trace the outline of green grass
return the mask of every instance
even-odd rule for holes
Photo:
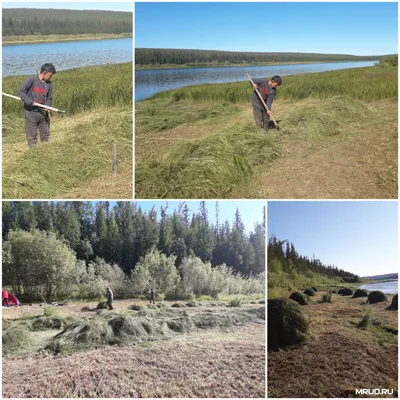
[[[141,164],[136,167],[136,196],[140,198],[213,198],[224,195],[237,186],[243,183],[250,177],[257,166],[270,162],[278,156],[279,152],[272,140],[252,124],[243,126],[231,126],[219,133],[198,141],[177,147],[160,160],[153,160],[145,164]]]
[[[132,106],[133,100],[132,67],[133,63],[123,63],[125,64],[107,65],[79,68],[57,72],[52,79],[53,85],[53,107],[67,111],[68,116],[85,111],[98,108]],[[23,116],[23,103],[9,98],[3,97],[3,118],[10,116]],[[3,86],[2,91],[6,93],[18,96],[18,89],[28,76],[15,76],[2,79]]]
[[[300,100],[305,98],[328,99],[334,96],[345,95],[359,100],[370,101],[386,99],[398,99],[398,76],[396,67],[388,67],[384,68],[375,66],[371,67],[349,69],[337,71],[331,71],[287,76],[283,77],[283,85],[278,88],[276,99]],[[163,98],[184,100],[189,99],[195,101],[225,101],[234,103],[249,102],[253,91],[248,81],[234,83],[218,84],[196,85],[154,94],[150,99],[159,99]]]
[[[85,182],[90,181],[103,175],[105,180],[112,179],[112,144],[117,143],[118,157],[120,168],[131,165],[132,149],[132,112],[130,108],[123,108],[104,110],[104,115],[91,122],[85,122],[71,128],[66,127],[60,134],[60,139],[41,144],[24,152],[21,156],[5,164],[3,159],[3,198],[59,198],[64,194],[73,192]],[[26,146],[23,130],[19,135],[21,146]],[[7,143],[9,136],[5,136],[2,141]],[[11,142],[16,140],[15,136],[11,138]]]

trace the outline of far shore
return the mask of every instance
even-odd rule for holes
[[[340,60],[335,61],[306,61],[302,62],[298,61],[272,62],[264,63],[260,63],[252,64],[254,63],[232,64],[205,64],[193,65],[189,64],[178,65],[174,64],[152,65],[135,65],[135,71],[142,70],[170,69],[189,68],[212,68],[235,67],[256,67],[263,66],[286,65],[291,65],[314,64],[336,63],[351,62],[378,62],[379,60]]]
[[[113,39],[128,38],[132,38],[132,33],[112,34],[101,33],[97,34],[89,34],[67,35],[38,35],[16,36],[3,36],[2,45],[34,44],[59,42],[78,41],[100,40]]]

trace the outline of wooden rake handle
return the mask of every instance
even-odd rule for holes
[[[266,110],[270,113],[269,115],[272,120],[274,123],[276,128],[278,129],[278,125],[274,118],[273,117],[271,112],[268,108],[265,102],[262,97],[257,88],[255,88],[255,90],[259,98]],[[254,87],[254,83],[249,74],[247,74],[248,78]]]

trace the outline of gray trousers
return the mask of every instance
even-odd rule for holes
[[[37,131],[39,130],[41,142],[48,142],[50,138],[50,120],[44,113],[37,111],[30,111],[24,110],[25,124],[25,130],[28,144],[29,148],[37,143]]]
[[[259,103],[255,103],[253,100],[252,105],[253,113],[256,125],[261,128],[267,131],[270,119],[266,111],[263,106]]]

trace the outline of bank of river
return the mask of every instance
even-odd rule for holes
[[[135,100],[138,101],[145,99],[156,93],[163,91],[191,85],[233,82],[243,81],[247,80],[247,73],[253,77],[257,77],[277,75],[285,76],[289,75],[320,72],[363,67],[372,66],[378,61],[372,59],[371,61],[353,62],[319,63],[305,64],[289,64],[236,67],[178,68],[170,69],[135,70]]]
[[[393,281],[378,282],[363,284],[365,285],[360,286],[360,289],[365,289],[370,291],[377,290],[381,291],[384,293],[390,294],[394,294],[398,293],[398,280],[391,280]]]
[[[132,44],[133,38],[122,38],[120,39],[110,39],[48,43],[34,44],[26,44],[7,46],[2,46],[2,71],[3,77],[10,76],[35,74],[42,64],[48,62],[53,63],[57,70],[66,70],[74,68],[97,65],[108,64],[116,64],[128,62],[132,62],[133,58]]]

